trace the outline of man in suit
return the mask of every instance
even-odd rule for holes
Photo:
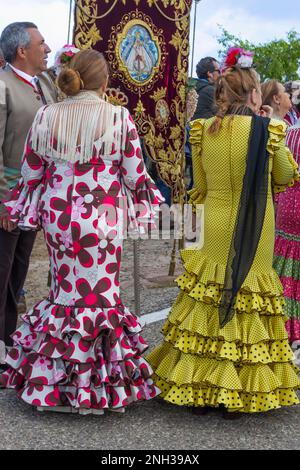
[[[9,24],[3,31],[0,40],[0,47],[7,65],[0,72],[0,372],[5,369],[4,361],[6,348],[12,345],[11,335],[16,327],[18,311],[17,304],[19,293],[23,287],[28,269],[30,256],[35,238],[35,232],[21,231],[17,228],[11,231],[5,230],[13,228],[7,217],[5,209],[1,201],[8,189],[12,188],[20,178],[21,161],[27,135],[38,109],[42,106],[56,101],[56,91],[51,81],[44,72],[47,68],[47,56],[51,51],[34,23],[24,22]]]

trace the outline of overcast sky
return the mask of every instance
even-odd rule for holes
[[[197,27],[195,41],[195,63],[202,57],[208,55],[217,56],[218,46],[216,37],[219,33],[218,25],[222,25],[230,32],[245,39],[257,42],[264,42],[277,38],[284,37],[286,32],[292,29],[300,32],[299,0],[287,0],[283,2],[279,0],[203,0],[198,4]],[[35,22],[38,26],[52,50],[49,65],[51,65],[55,51],[67,42],[68,30],[69,0],[0,0],[0,32],[8,24],[14,21],[26,20]]]

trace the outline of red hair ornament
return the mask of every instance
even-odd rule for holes
[[[224,61],[222,69],[223,71],[228,68],[236,66],[238,66],[241,68],[245,68],[245,69],[253,67],[253,61],[254,53],[243,49],[238,47],[231,47],[228,51]]]

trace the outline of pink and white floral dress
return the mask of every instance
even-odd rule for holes
[[[119,293],[120,287],[119,278],[124,228],[128,219],[131,229],[140,229],[143,223],[151,221],[163,198],[145,170],[139,139],[134,123],[127,110],[123,108],[122,114],[125,121],[126,137],[125,147],[119,152],[99,156],[100,140],[94,144],[94,154],[89,162],[82,163],[59,160],[33,151],[30,132],[26,145],[22,169],[22,178],[17,187],[12,190],[5,203],[12,221],[17,221],[22,229],[43,229],[50,259],[51,283],[49,298],[39,301],[23,318],[23,325],[13,334],[14,346],[7,356],[8,370],[0,376],[0,385],[16,389],[21,399],[32,405],[54,407],[70,405],[75,408],[115,409],[123,407],[134,401],[156,397],[160,390],[151,381],[152,369],[141,356],[147,345],[140,334],[141,328],[136,317],[122,304]],[[135,213],[133,206],[139,202],[139,214]],[[124,198],[129,210],[124,211]]]

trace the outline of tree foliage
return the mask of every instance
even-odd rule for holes
[[[275,39],[266,43],[260,43],[256,45],[248,40],[242,40],[230,33],[221,26],[221,34],[217,39],[222,49],[218,52],[223,56],[230,46],[238,46],[255,53],[254,60],[256,65],[256,69],[260,75],[262,81],[268,78],[273,78],[278,80],[283,83],[287,81],[299,79],[300,53],[300,36],[296,31],[292,30],[288,32],[285,39]]]

